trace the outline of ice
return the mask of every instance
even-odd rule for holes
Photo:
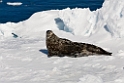
[[[119,0],[118,3],[116,0],[112,1],[113,0],[109,0],[105,1],[102,8],[95,11],[91,11],[87,8],[83,9],[79,8],[71,9],[69,8],[61,10],[53,10],[40,12],[36,13],[29,18],[28,20],[21,22],[14,24],[16,23],[9,23],[11,22],[4,24],[0,24],[1,34],[2,36],[4,33],[5,37],[6,35],[7,34],[7,36],[10,36],[10,32],[17,34],[17,33],[22,35],[29,36],[27,37],[34,35],[34,36],[38,35],[33,32],[35,32],[39,33],[40,32],[48,29],[61,30],[68,32],[69,32],[75,35],[90,36],[99,35],[104,36],[105,33],[107,35],[105,36],[120,37],[124,37],[123,31],[124,31],[123,27],[124,15],[124,5],[123,0]],[[7,30],[4,30],[3,31],[3,26],[5,28],[6,26]],[[6,33],[5,31],[6,31],[8,30],[8,32]],[[107,5],[110,4],[111,4],[112,2],[112,5]],[[7,27],[11,28],[12,29],[7,29],[9,28]],[[10,30],[13,29],[13,31]],[[14,28],[17,27],[19,28]],[[26,33],[28,32],[29,34]],[[109,8],[109,12],[108,10]],[[35,23],[34,21],[35,19]],[[20,32],[21,30],[21,34]],[[23,29],[24,28],[26,29]],[[36,28],[38,29],[35,29]]]
[[[20,2],[7,2],[7,5],[16,6],[22,5],[22,3]]]
[[[9,22],[4,24],[0,24],[0,83],[56,83],[124,83],[124,64],[123,66],[124,60],[124,27],[123,29],[124,23],[124,0],[104,0],[103,7],[95,11],[91,11],[87,8],[78,8],[72,9],[68,8],[61,10],[52,10],[40,12],[35,13],[27,20],[16,23]],[[53,31],[57,36],[71,40],[76,42],[80,42],[93,44],[103,48],[108,51],[112,52],[112,56],[96,56],[98,55],[93,56],[76,58],[64,57],[63,58],[57,57],[48,58],[47,56],[48,52],[46,48],[46,30],[50,30],[54,30]]]

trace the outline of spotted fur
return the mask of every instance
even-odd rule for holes
[[[97,46],[91,44],[83,43],[73,42],[67,39],[61,38],[60,38],[53,33],[52,30],[47,30],[46,33],[46,44],[48,51],[48,57],[55,56],[63,57],[64,56],[75,57],[79,57],[93,55],[110,55],[110,57],[112,53],[108,52],[101,48]]]

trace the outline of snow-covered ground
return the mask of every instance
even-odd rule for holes
[[[7,2],[7,5],[18,6],[23,4],[20,2]]]
[[[124,83],[124,27],[123,29],[124,23],[124,0],[105,0],[103,7],[97,10],[92,12],[88,9],[83,9],[79,8],[71,9],[68,8],[63,10],[53,10],[41,12],[36,13],[31,16],[28,20],[17,23],[13,23],[9,22],[4,24],[0,24],[0,83]],[[45,32],[49,29],[53,30],[54,33],[60,37],[69,39],[73,41],[80,42],[85,42],[89,43],[94,44],[103,48],[108,51],[113,52],[112,56],[93,56],[77,58],[63,57],[64,58],[57,57],[47,58],[47,52],[45,38]]]

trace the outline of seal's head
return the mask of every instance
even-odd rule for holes
[[[46,31],[47,37],[52,35],[53,34],[52,30],[48,30]]]
[[[58,38],[53,32],[52,30],[47,30],[46,33],[46,37],[47,39],[52,38]]]
[[[46,33],[46,38],[50,38],[55,34],[51,31],[53,30],[47,30]]]

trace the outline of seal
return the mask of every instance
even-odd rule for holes
[[[77,42],[73,42],[70,40],[62,38],[60,38],[54,34],[52,30],[47,30],[46,33],[46,46],[48,50],[48,57],[57,56],[62,57],[66,56],[73,57],[80,57],[94,55],[106,55],[111,56],[112,53],[108,52],[101,48],[92,44],[82,43]]]

